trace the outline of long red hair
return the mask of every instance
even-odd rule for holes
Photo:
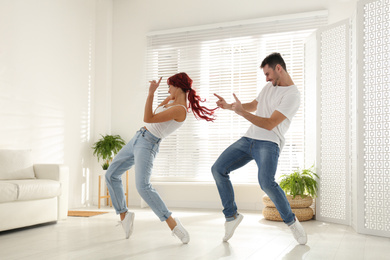
[[[188,93],[189,108],[190,108],[197,119],[203,119],[207,121],[215,121],[214,112],[217,108],[211,109],[200,105],[200,102],[205,102],[205,100],[202,100],[200,96],[196,94],[196,90],[192,89],[192,83],[193,81],[186,73],[182,72],[172,76],[167,79],[167,84],[180,88],[185,92]]]

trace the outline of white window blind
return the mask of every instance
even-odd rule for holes
[[[299,89],[302,95],[301,106],[292,123],[286,137],[286,143],[279,159],[278,174],[288,173],[303,164],[304,136],[304,41],[314,30],[322,25],[326,24],[327,16],[326,12],[314,13],[241,22],[241,23],[176,30],[152,33],[148,35],[147,58],[147,80],[156,79],[162,76],[163,81],[155,95],[155,107],[167,97],[167,91],[166,78],[179,72],[186,72],[193,80],[193,87],[201,97],[207,100],[204,104],[210,108],[216,107],[214,93],[221,95],[229,102],[233,102],[232,92],[236,94],[243,103],[250,102],[254,100],[266,82],[262,71],[259,67],[265,56],[273,52],[280,52],[285,60],[288,72]],[[216,110],[217,119],[213,122],[207,122],[203,120],[196,120],[192,113],[189,113],[185,124],[173,134],[162,141],[160,145],[160,151],[154,163],[153,180],[166,181],[212,181],[211,167],[220,154],[231,144],[244,135],[250,125],[248,121],[232,112],[232,111]],[[231,177],[233,181],[246,183],[251,182],[257,182],[257,167],[254,160],[247,165],[232,173]]]

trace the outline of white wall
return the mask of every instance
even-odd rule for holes
[[[70,169],[70,193],[69,204],[70,208],[86,205],[91,201],[90,178],[92,108],[93,102],[92,96],[94,81],[93,61],[95,29],[95,0],[0,0],[0,148],[25,148],[32,149],[35,163],[62,163],[68,165]]]
[[[92,144],[102,137],[100,135],[111,134],[111,109],[112,67],[112,26],[113,14],[112,9],[113,5],[111,0],[96,0],[95,49],[95,58],[94,62],[95,72],[95,79],[93,93],[92,121],[91,144]],[[101,167],[102,162],[98,162],[96,157],[93,157],[91,163],[91,174],[92,180],[91,185],[92,199],[91,204],[98,205],[98,175],[104,173]],[[102,187],[101,192],[105,192],[104,179],[101,182]],[[102,205],[105,205],[105,199],[101,200]]]
[[[207,0],[189,1],[166,0],[162,1],[154,0],[115,0],[113,11],[113,65],[112,112],[112,132],[122,135],[128,141],[142,125],[143,109],[147,85],[145,74],[146,34],[152,31],[165,30],[184,27],[251,19],[295,13],[314,11],[327,9],[329,13],[329,23],[333,23],[349,17],[354,11],[356,4],[356,0],[314,0],[310,1],[304,0],[295,1],[281,0],[277,2],[271,1],[247,0],[215,0],[211,1]],[[181,184],[181,186],[176,185],[156,184],[156,188],[163,196],[168,206],[183,206],[220,205],[219,199],[214,186],[206,185],[200,189],[193,189],[187,185]],[[241,203],[237,202],[241,208],[256,209],[259,202],[259,198],[263,193],[258,192],[259,188],[252,186],[246,188],[240,197]],[[139,197],[131,184],[130,199],[132,205],[139,205]],[[130,183],[134,183],[134,174],[131,174]],[[197,201],[196,197],[201,191],[202,197]],[[244,186],[236,185],[237,192]],[[206,198],[202,204],[201,198]],[[186,192],[190,189],[193,193]],[[183,200],[177,198],[182,196]]]

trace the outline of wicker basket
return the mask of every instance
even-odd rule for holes
[[[293,197],[289,195],[287,195],[287,199],[289,202],[292,209],[297,208],[306,208],[311,206],[313,202],[313,200],[311,196],[305,196],[303,199],[302,197],[298,195],[293,199]],[[265,206],[267,207],[271,207],[275,208],[275,205],[267,195],[264,195],[262,199]]]
[[[312,208],[308,207],[304,208],[293,208],[292,211],[298,219],[300,221],[304,221],[311,220],[313,217],[313,212]],[[275,221],[283,221],[278,211],[275,207],[265,207],[262,212],[263,215],[265,219]]]

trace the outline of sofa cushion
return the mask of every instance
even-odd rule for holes
[[[16,184],[4,182],[5,181],[0,181],[0,203],[9,202],[11,202],[17,200],[18,192],[18,188]]]
[[[10,150],[0,149],[0,180],[12,180],[27,179],[31,179],[35,178],[33,167],[32,153],[31,150]]]
[[[6,183],[16,185],[18,193],[17,200],[20,201],[32,200],[49,198],[56,197],[61,195],[61,186],[60,182],[52,180],[42,179],[35,179],[33,180],[14,180],[0,181],[0,183]]]

